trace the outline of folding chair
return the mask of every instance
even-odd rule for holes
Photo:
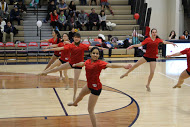
[[[15,60],[16,61],[16,52],[15,44],[12,42],[7,42],[5,45],[5,63],[3,63],[7,65],[7,61],[10,60],[13,60],[11,61]],[[12,59],[9,58],[9,57],[13,57]],[[14,60],[13,58],[14,58],[15,58]]]
[[[26,62],[28,57],[26,56],[28,55],[27,48],[27,44],[25,43],[19,43],[17,46],[17,52],[16,59],[16,63],[19,59],[17,58],[21,57],[25,57],[26,59],[25,58]]]
[[[28,48],[27,61],[29,56],[36,57],[38,63],[38,58],[39,48],[37,42],[31,42],[28,44]]]

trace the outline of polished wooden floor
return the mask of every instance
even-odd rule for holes
[[[140,127],[189,127],[190,123],[190,103],[189,98],[190,92],[190,79],[186,80],[181,89],[173,89],[172,86],[176,84],[178,77],[183,70],[186,69],[186,60],[181,59],[179,60],[159,60],[157,63],[156,72],[151,83],[151,88],[152,92],[146,92],[145,87],[149,73],[149,64],[146,63],[138,68],[127,77],[123,79],[119,79],[120,75],[124,73],[125,69],[107,69],[103,71],[102,70],[101,79],[103,86],[104,84],[102,93],[95,108],[95,112],[97,117],[98,127],[125,127],[129,126]],[[73,91],[72,86],[73,70],[69,70],[68,74],[70,78],[70,86],[69,90],[65,90],[65,85],[64,80],[60,81],[58,77],[59,73],[55,73],[40,77],[35,75],[44,69],[45,65],[41,64],[39,65],[35,64],[33,65],[0,65],[0,127],[90,127],[91,125],[87,110],[88,96],[87,96],[80,102],[78,107],[68,107],[67,105],[72,99]],[[113,58],[108,60],[117,63],[124,64],[129,63],[134,64],[134,58]],[[86,84],[85,72],[83,68],[80,78],[78,94],[82,86]]]

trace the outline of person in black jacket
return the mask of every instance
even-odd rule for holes
[[[74,1],[71,1],[69,5],[69,14],[72,12],[76,12],[76,6]]]
[[[12,21],[16,20],[18,23],[19,26],[20,24],[20,14],[17,6],[14,6],[14,9],[11,10],[10,15],[10,21],[12,25]]]
[[[6,35],[9,34],[10,35],[10,39],[12,39],[9,41],[13,42],[13,38],[14,34],[18,33],[17,32],[16,28],[12,26],[10,20],[9,22],[8,20],[7,25],[4,26],[3,38],[3,42],[6,43]]]
[[[56,6],[54,0],[51,0],[48,6],[47,12],[48,11],[46,18],[43,20],[44,23],[48,23],[47,22],[50,18],[51,13],[55,10],[56,10]]]
[[[69,39],[71,43],[75,40],[73,40],[74,35],[76,32],[75,33],[75,28],[73,26],[71,30],[69,33]]]
[[[98,31],[100,27],[98,14],[94,12],[96,11],[95,10],[93,7],[91,10],[92,12],[89,16],[89,22],[90,30],[92,30],[92,27],[94,26],[98,27],[97,28]]]

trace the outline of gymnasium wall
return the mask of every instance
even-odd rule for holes
[[[184,18],[183,7],[181,4],[181,0],[146,0],[147,4],[148,2],[148,7],[152,7],[152,11],[150,23],[150,28],[157,28],[158,30],[158,35],[163,39],[168,39],[169,34],[171,30],[175,30],[178,36],[182,34],[184,29]]]

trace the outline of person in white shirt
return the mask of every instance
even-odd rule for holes
[[[101,10],[99,16],[98,14],[99,20],[99,22],[102,28],[102,30],[106,30],[106,19],[107,15],[106,17],[105,12],[104,10]]]
[[[2,18],[0,15],[0,30],[1,28],[0,37],[0,42],[2,42],[3,33],[4,31],[4,27],[6,24],[6,23]]]

